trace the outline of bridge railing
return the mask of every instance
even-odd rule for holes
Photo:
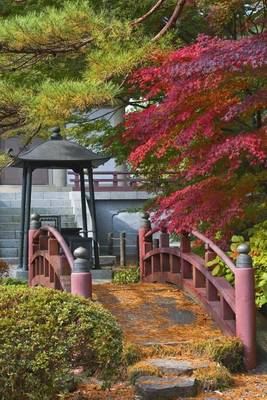
[[[134,191],[141,186],[145,182],[140,178],[134,177],[132,173],[128,172],[106,171],[93,171],[94,183],[94,189],[96,192],[107,191]],[[73,191],[80,191],[80,179],[78,174],[72,171],[68,171],[68,174],[70,181],[73,185]],[[85,174],[85,183],[88,183],[88,178]]]
[[[213,242],[195,230],[190,233],[205,244],[205,254],[203,258],[192,252],[189,232],[181,235],[180,247],[170,247],[168,233],[157,228],[150,229],[148,220],[146,224],[139,232],[140,270],[142,280],[149,282],[168,282],[176,284],[199,299],[205,308],[225,334],[239,337],[244,345],[244,360],[247,370],[256,367],[256,315],[254,285],[254,273],[249,254],[249,249],[247,245],[241,245],[238,249],[240,253],[236,264]],[[218,255],[234,274],[235,281],[233,286],[223,277],[212,276],[212,270],[206,265]],[[159,240],[153,237],[154,233],[159,233]]]
[[[67,243],[59,231],[54,227],[47,225],[41,226],[40,217],[38,214],[33,214],[31,218],[31,224],[29,232],[29,286],[42,286],[65,291],[80,295],[88,298],[92,296],[92,279],[90,269],[90,262],[86,249],[80,247],[74,251],[73,256]]]

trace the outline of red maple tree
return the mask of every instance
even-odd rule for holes
[[[155,169],[159,170],[160,164],[165,169],[160,171],[166,175],[166,169],[173,171],[179,184],[171,193],[164,193],[158,197],[156,218],[160,217],[163,224],[168,226],[169,232],[201,227],[213,234],[218,231],[230,232],[234,225],[247,218],[252,220],[262,212],[266,191],[266,177],[267,133],[265,112],[267,101],[266,76],[267,54],[267,33],[238,40],[225,40],[201,35],[195,44],[180,49],[167,55],[159,55],[153,66],[138,70],[128,82],[134,91],[138,90],[141,98],[150,105],[145,109],[128,114],[125,123],[125,130],[119,137],[128,152],[128,160],[133,168],[142,172]]]

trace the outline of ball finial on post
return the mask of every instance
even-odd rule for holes
[[[51,140],[62,140],[62,137],[60,133],[60,128],[58,125],[57,127],[53,127],[51,130],[52,134],[51,136]]]
[[[40,216],[38,213],[33,213],[32,215],[31,213],[30,222],[30,229],[35,230],[40,229],[41,225]]]
[[[86,248],[82,247],[79,247],[74,250],[74,255],[75,259],[73,265],[71,276],[71,293],[82,296],[86,298],[92,298],[92,278],[90,270],[92,265],[92,261],[88,252]]]
[[[250,246],[246,243],[242,243],[237,247],[237,251],[239,254],[237,257],[236,263],[236,267],[239,268],[252,268],[252,259],[250,255],[249,256]]]

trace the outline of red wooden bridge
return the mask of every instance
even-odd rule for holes
[[[182,234],[180,247],[170,247],[168,233],[157,228],[151,228],[148,220],[146,226],[139,231],[139,255],[141,279],[147,282],[168,282],[177,285],[198,299],[213,318],[224,333],[228,335],[238,336],[244,344],[245,356],[245,364],[248,370],[256,367],[256,314],[254,294],[254,274],[247,246],[242,244],[239,248],[240,255],[237,259],[237,265],[213,242],[197,231]],[[79,248],[74,251],[74,257],[62,235],[54,228],[46,225],[41,227],[33,222],[29,234],[29,284],[33,286],[40,285],[56,289],[63,290],[90,298],[92,294],[91,263],[85,249]],[[232,286],[222,277],[215,277],[207,263],[218,255],[233,272],[236,283]],[[203,258],[192,252],[190,234],[205,244],[205,254]],[[155,239],[155,234],[159,235],[159,239]]]

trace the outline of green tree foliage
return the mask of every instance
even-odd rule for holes
[[[105,104],[117,105],[119,100],[120,104],[128,104],[129,98],[133,93],[129,94],[125,85],[125,80],[134,68],[150,62],[169,45],[178,46],[177,39],[192,41],[200,31],[205,31],[206,24],[197,7],[186,0],[146,0],[141,2],[116,0],[68,0],[64,1],[38,0],[3,0],[0,6],[0,133],[25,134],[29,137],[41,132],[43,128],[56,124],[63,124],[77,118],[77,114]],[[153,41],[155,35],[163,36],[172,27],[172,37],[165,36],[164,40]],[[186,28],[193,21],[192,28]]]
[[[240,244],[244,243],[247,239],[250,246],[250,254],[252,258],[252,262],[255,273],[255,298],[257,307],[260,308],[267,303],[267,231],[267,220],[260,223],[247,230],[244,235],[234,235],[231,239],[230,249],[228,254],[235,262],[238,255],[237,248]],[[234,284],[234,276],[232,272],[218,256],[216,258],[208,263],[208,267],[212,268],[212,274],[215,276],[223,276],[232,284]]]

